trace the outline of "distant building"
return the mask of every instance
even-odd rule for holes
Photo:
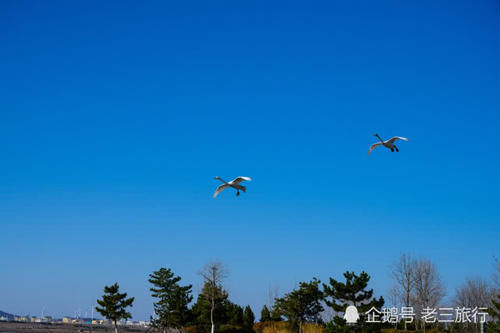
[[[22,316],[15,316],[14,319],[14,321],[19,322],[28,322],[30,321],[29,318],[30,317]]]
[[[62,323],[67,324],[72,322],[72,319],[69,317],[62,317]]]

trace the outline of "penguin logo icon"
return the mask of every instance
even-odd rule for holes
[[[351,305],[347,307],[345,313],[344,318],[348,324],[354,324],[360,319],[358,311],[356,307],[352,305]]]

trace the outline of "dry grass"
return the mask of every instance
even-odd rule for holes
[[[254,326],[254,330],[259,333],[296,333],[292,328],[288,322],[266,322],[264,323],[256,323]],[[323,326],[316,324],[306,323],[302,325],[302,333],[323,333]]]

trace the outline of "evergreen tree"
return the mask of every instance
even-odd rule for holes
[[[261,313],[260,322],[264,322],[271,321],[271,315],[269,310],[266,305],[264,305],[261,311]]]
[[[492,321],[488,322],[486,332],[500,332],[500,294],[495,296],[494,296],[491,301],[491,305],[488,312],[491,317]]]
[[[326,305],[330,307],[336,312],[344,312],[348,305],[355,305],[361,317],[356,327],[351,327],[350,331],[355,331],[356,328],[361,327],[365,327],[364,322],[363,314],[374,307],[380,311],[385,302],[382,296],[378,299],[373,298],[373,289],[366,290],[370,277],[366,272],[362,271],[359,276],[352,272],[346,271],[344,275],[346,282],[340,282],[332,278],[329,279],[330,285],[323,284]],[[336,326],[345,326],[345,320],[342,318],[337,316],[334,320]],[[369,326],[377,331],[380,328],[376,325]],[[340,329],[336,331],[344,331]]]
[[[244,317],[243,308],[240,306],[229,301],[227,301],[226,309],[227,313],[227,316],[229,320],[228,323],[232,325],[237,325],[242,326],[243,324]]]
[[[228,323],[229,320],[227,311],[229,302],[227,293],[221,286],[217,286],[214,290],[210,282],[205,282],[201,292],[198,296],[196,303],[193,305],[192,310],[194,318],[193,324],[203,327],[207,327],[211,324],[212,320],[220,324],[223,323]],[[212,295],[214,302],[214,307],[212,312]],[[213,318],[210,317],[213,312]]]
[[[103,316],[108,319],[112,320],[114,324],[115,332],[116,333],[118,332],[117,326],[117,322],[123,319],[128,319],[132,317],[130,313],[126,311],[126,307],[132,306],[135,297],[127,298],[127,293],[119,293],[119,287],[117,283],[116,283],[111,286],[104,286],[104,294],[101,299],[98,299],[97,302],[101,307],[94,308]]]
[[[249,305],[247,305],[244,310],[243,319],[243,326],[251,330],[252,329],[255,321],[255,316]]]
[[[148,281],[154,286],[150,289],[152,296],[158,300],[153,304],[156,317],[151,319],[152,326],[166,332],[167,328],[181,328],[184,332],[184,328],[190,317],[190,312],[188,306],[192,299],[191,291],[192,285],[182,286],[179,285],[180,277],[176,277],[170,269],[161,268],[161,269],[150,274],[150,278]]]
[[[298,328],[299,333],[302,333],[302,323],[309,322],[319,323],[321,321],[320,314],[323,310],[323,306],[321,304],[323,297],[323,293],[319,288],[320,281],[315,278],[309,282],[302,282],[299,284],[299,288],[287,294],[282,298],[276,298],[275,308],[288,319],[294,328]]]
[[[272,309],[270,316],[271,317],[271,321],[277,322],[282,321],[282,316],[280,311],[276,306],[276,304],[275,304]]]

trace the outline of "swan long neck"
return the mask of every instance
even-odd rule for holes
[[[229,184],[221,178],[219,177],[216,178],[218,179],[224,183],[227,184]]]
[[[380,137],[378,134],[375,134],[376,137],[383,143],[384,142]]]

